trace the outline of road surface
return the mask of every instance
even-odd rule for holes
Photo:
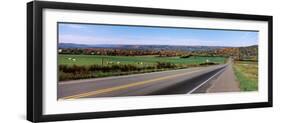
[[[236,79],[232,65],[233,64],[232,61],[229,61],[230,66],[229,64],[228,66],[223,73],[218,76],[217,78],[213,80],[213,82],[210,87],[205,91],[209,93],[220,92],[239,92],[240,90],[239,86],[239,82]]]
[[[222,65],[218,65],[206,67],[200,67],[184,69],[149,73],[120,76],[101,78],[89,79],[68,81],[58,82],[58,99],[75,99],[80,98],[103,97],[129,96],[159,95],[176,94],[182,94],[201,93],[212,92],[210,88],[214,89],[215,85],[220,85],[225,79],[220,79],[224,73],[226,75],[234,73],[228,72],[232,65],[229,61],[227,64]]]

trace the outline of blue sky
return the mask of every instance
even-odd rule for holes
[[[146,45],[187,45],[213,46],[231,46],[235,47],[239,46],[243,46],[258,45],[258,32],[248,31],[240,31],[218,30],[195,29],[171,28],[148,27],[130,26],[104,25],[83,24],[59,23],[59,43],[66,43],[89,44],[111,44]]]

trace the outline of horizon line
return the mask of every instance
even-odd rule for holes
[[[59,44],[63,44],[61,43],[69,44],[84,45],[141,45],[150,46],[148,45],[154,46],[152,45],[156,46],[154,45],[158,46],[156,45],[165,46],[196,46],[211,47],[243,47],[256,46],[257,45],[258,47],[258,44],[254,44],[245,46],[226,46],[212,45],[209,46],[205,45],[172,45],[162,44],[164,45],[160,44],[87,44],[73,43],[59,42],[57,43]]]

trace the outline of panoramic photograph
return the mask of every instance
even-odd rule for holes
[[[58,67],[57,100],[88,98],[107,97],[142,96],[184,94],[236,93],[258,91],[258,40],[259,32],[252,30],[209,29],[195,28],[143,26],[129,25],[96,24],[82,23],[74,23],[58,22],[58,38],[57,51]]]

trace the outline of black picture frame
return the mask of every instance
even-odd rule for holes
[[[242,14],[224,13],[211,12],[193,11],[178,10],[164,9],[148,8],[132,7],[118,6],[100,5],[86,4],[74,3],[52,2],[38,1],[35,1],[27,3],[27,120],[34,122],[57,121],[69,120],[88,119],[100,118],[115,117],[131,116],[144,115],[163,114],[176,113],[193,112],[206,111],[223,110],[236,109],[255,108],[264,107],[272,107],[273,103],[272,86],[272,57],[273,52],[272,47],[273,43],[272,39],[273,35],[273,17],[271,16]],[[201,106],[181,107],[150,109],[129,110],[121,111],[92,112],[88,113],[59,114],[57,115],[43,115],[43,96],[42,91],[43,87],[42,82],[42,69],[43,71],[42,62],[42,27],[42,19],[43,15],[42,10],[46,8],[56,9],[77,10],[96,11],[107,12],[132,13],[158,15],[181,16],[196,17],[229,19],[248,20],[264,21],[268,22],[268,101],[264,102],[235,104],[213,105]]]

